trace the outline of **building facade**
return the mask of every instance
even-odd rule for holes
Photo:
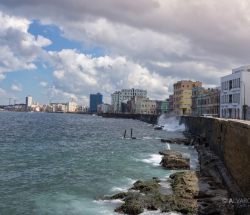
[[[202,83],[198,81],[194,82],[189,80],[181,80],[183,81],[178,81],[178,82],[174,84],[174,88],[173,105],[174,113],[179,116],[182,115],[191,115],[192,107],[192,89],[195,87],[201,87],[202,85]]]
[[[168,104],[169,102],[168,107],[168,113],[172,113],[174,110],[174,96],[173,95],[169,95]]]
[[[195,116],[210,115],[215,117],[219,117],[220,113],[220,92],[219,88],[210,88],[206,89],[201,87],[196,87],[192,89],[192,115]]]
[[[99,104],[97,110],[98,108],[97,113],[99,114],[112,112],[110,110],[110,105],[105,103],[101,104]]]
[[[167,100],[156,100],[156,114],[158,115],[163,114],[168,112],[169,100],[170,99],[165,99]]]
[[[243,66],[232,70],[232,74],[225,76],[221,78],[221,84],[220,105],[220,114],[223,118],[250,119],[248,107],[250,104],[250,65],[246,65],[248,66]]]
[[[138,114],[156,115],[157,113],[157,105],[155,100],[150,100],[149,98],[145,98],[141,96],[136,96],[131,99],[131,113]]]
[[[137,89],[131,88],[133,89],[122,89],[121,91],[117,91],[112,94],[111,97],[111,105],[113,106],[115,114],[116,113],[118,113],[123,112],[121,111],[125,109],[123,108],[122,107],[122,103],[126,103],[133,98],[133,97],[138,96],[145,98],[147,97],[147,91],[145,90]]]
[[[32,95],[31,97],[30,95],[26,97],[26,110],[30,109],[33,103],[33,100]]]
[[[99,93],[95,94],[90,94],[90,102],[89,111],[92,113],[97,113],[97,107],[98,105],[103,103],[103,95]]]
[[[70,101],[72,102],[68,102],[67,105],[67,112],[77,112],[78,111],[78,107],[76,102]]]

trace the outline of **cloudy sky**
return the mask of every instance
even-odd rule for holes
[[[219,85],[219,77],[230,73],[232,68],[250,63],[250,2],[246,0],[150,0],[91,0],[0,0],[0,104],[7,104],[10,97],[18,103],[22,103],[26,95],[32,95],[36,101],[42,103],[76,100],[81,104],[88,104],[88,97],[90,93],[102,92],[106,102],[110,102],[110,94],[114,91],[123,88],[138,88],[147,89],[151,99],[165,99],[172,91],[172,86],[175,81],[183,79],[198,80],[203,82],[208,87]]]

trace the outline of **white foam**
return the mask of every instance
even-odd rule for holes
[[[167,212],[163,213],[159,210],[153,211],[146,210],[140,215],[180,215],[180,213],[172,212]]]
[[[111,190],[113,192],[123,192],[127,191],[127,187],[112,187]]]
[[[183,131],[185,130],[185,126],[186,125],[182,124],[180,126],[179,121],[176,117],[170,117],[168,118],[163,115],[161,115],[158,120],[158,124],[165,127],[163,127],[163,130],[172,131],[170,132],[179,131]]]
[[[106,203],[111,204],[109,203],[116,205],[120,205],[124,203],[125,202],[119,199],[114,199],[116,200],[93,200],[94,203],[101,204],[108,204]]]
[[[142,159],[142,162],[154,165],[155,166],[159,166],[162,158],[162,156],[158,154],[151,154],[149,158],[146,159]]]

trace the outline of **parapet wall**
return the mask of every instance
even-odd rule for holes
[[[119,118],[134,119],[139,120],[152,124],[157,124],[158,116],[158,115],[141,114],[134,114],[118,113],[103,113],[98,115],[101,115],[99,116],[110,118]]]
[[[237,184],[246,197],[250,198],[250,121],[233,120],[229,120],[216,118],[194,117],[188,116],[183,116],[180,121],[185,124],[186,130],[196,135],[203,137],[205,141],[209,144],[210,149],[219,156],[226,166]]]

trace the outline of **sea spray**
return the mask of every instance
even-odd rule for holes
[[[159,125],[163,126],[163,130],[165,130],[173,132],[179,131],[178,132],[186,130],[185,129],[185,128],[184,124],[180,124],[179,121],[180,120],[176,117],[168,117],[164,114],[160,116],[158,120],[158,125]]]

